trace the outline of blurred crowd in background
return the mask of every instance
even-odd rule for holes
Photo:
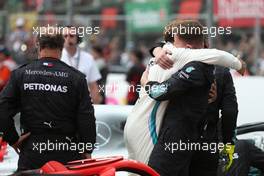
[[[263,45],[264,39],[264,20],[260,19],[259,27],[257,24],[257,18],[252,18],[238,22],[242,19],[230,19],[230,23],[220,19],[215,11],[215,7],[217,0],[212,1],[200,0],[124,0],[111,0],[106,1],[102,0],[36,0],[0,0],[0,90],[7,81],[11,71],[17,66],[31,61],[37,59],[35,43],[35,37],[33,34],[33,27],[49,25],[69,25],[100,27],[100,34],[85,35],[80,47],[92,54],[102,75],[102,79],[99,84],[105,85],[108,73],[123,73],[127,74],[126,80],[131,84],[137,85],[148,61],[150,57],[149,49],[154,46],[156,42],[162,41],[162,32],[165,26],[171,19],[188,18],[197,19],[207,26],[209,21],[212,26],[228,26],[232,27],[232,33],[229,35],[218,35],[212,39],[212,47],[224,50],[240,56],[245,60],[248,66],[248,75],[253,75],[264,76],[264,49]],[[128,95],[128,104],[134,104],[136,95]]]

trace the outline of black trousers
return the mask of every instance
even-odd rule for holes
[[[182,125],[174,128],[161,129],[159,137],[158,142],[154,147],[149,160],[149,166],[155,170],[162,176],[217,176],[218,160],[219,156],[217,148],[217,138],[216,133],[212,133],[205,138],[201,139],[197,132],[191,131]],[[198,149],[189,145],[196,144],[200,144],[202,147],[205,142],[208,146],[214,142],[214,150],[206,150]],[[180,148],[181,143],[183,147]]]
[[[262,175],[264,172],[264,151],[256,147],[251,143],[245,140],[237,140],[235,147],[235,153],[233,163],[231,167],[227,173],[220,172],[222,168],[218,168],[219,156],[218,152],[214,153],[207,151],[179,150],[172,150],[178,148],[171,145],[174,143],[189,143],[195,141],[195,137],[193,141],[181,140],[184,139],[191,139],[193,135],[185,131],[184,127],[178,126],[176,130],[168,128],[166,129],[161,129],[159,137],[158,142],[154,147],[149,160],[149,166],[155,170],[162,176],[227,176],[248,176],[250,167],[254,167],[262,171]],[[211,133],[213,135],[208,138],[204,141],[200,141],[197,137],[198,142],[217,143],[217,138],[215,134]]]
[[[46,162],[51,161],[57,161],[63,163],[61,164],[65,164],[70,161],[76,160],[83,159],[83,158],[79,152],[75,150],[67,150],[65,146],[64,150],[63,148],[55,147],[55,145],[61,143],[61,144],[70,145],[69,141],[65,139],[65,136],[46,136],[36,135],[38,136],[31,135],[29,138],[24,141],[21,147],[21,151],[19,155],[18,166],[17,172],[21,171],[37,169],[42,167]],[[45,144],[46,146],[46,150],[40,150],[40,145],[42,145],[42,149],[44,149]],[[49,149],[48,145],[50,145]]]
[[[182,125],[178,125],[177,127],[173,128],[174,127],[161,128],[157,144],[155,145],[150,157],[148,165],[158,172],[162,176],[189,176],[189,169],[194,153],[190,148],[189,144],[193,142],[197,142],[196,139],[199,138],[195,135],[198,133],[193,133]]]
[[[189,176],[217,176],[217,172],[218,166],[219,156],[218,152],[214,153],[213,153],[209,151],[196,151],[193,156],[192,159],[189,170],[190,172]]]
[[[215,128],[211,130],[205,131],[203,135],[203,138],[200,139],[201,144],[205,143],[203,144],[210,146],[210,150],[201,150],[195,151],[194,155],[193,155],[189,170],[190,172],[190,176],[216,176],[217,174],[219,158],[218,143],[218,138]]]

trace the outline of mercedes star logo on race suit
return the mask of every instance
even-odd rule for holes
[[[98,146],[98,147],[102,147],[104,146],[110,141],[112,133],[111,134],[111,129],[108,124],[107,124],[104,122],[100,121],[96,121],[96,128],[97,136],[97,140],[96,140],[99,145]]]

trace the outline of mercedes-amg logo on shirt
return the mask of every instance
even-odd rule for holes
[[[110,141],[112,134],[111,129],[108,124],[107,124],[104,122],[100,121],[96,121],[96,127],[97,137],[96,142],[99,144],[98,147],[102,147],[106,145]]]

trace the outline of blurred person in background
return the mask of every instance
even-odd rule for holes
[[[107,65],[106,60],[103,56],[103,48],[98,45],[94,45],[93,47],[92,45],[92,49],[91,53],[95,60],[96,65],[99,70],[102,77],[101,79],[97,81],[98,84],[100,89],[99,91],[103,99],[101,103],[104,104],[105,104],[105,87],[107,79],[108,69]]]
[[[0,91],[2,90],[8,81],[12,70],[14,70],[17,66],[15,62],[12,59],[8,50],[4,45],[0,45]]]
[[[6,66],[12,71],[17,68],[17,64],[16,63],[11,56],[9,51],[4,45],[0,45],[0,56],[2,59],[0,60],[3,60],[3,64]]]
[[[256,48],[255,38],[253,35],[249,34],[243,35],[234,34],[230,36],[226,37],[228,38],[221,39],[223,40],[219,43],[218,44],[217,48],[220,46],[223,50],[227,51],[235,55],[240,55],[242,59],[246,62],[247,66],[247,69],[245,75],[256,75],[257,68],[255,62],[255,46]]]
[[[126,81],[128,82],[129,86],[129,88],[127,96],[127,104],[132,105],[134,105],[135,104],[137,100],[139,95],[140,81],[142,75],[146,68],[144,64],[143,63],[144,57],[143,53],[139,50],[137,49],[135,49],[131,51],[129,57],[133,65],[132,66],[128,72],[127,74]]]
[[[29,33],[24,29],[25,23],[25,19],[23,18],[18,18],[16,21],[16,27],[14,31],[10,34],[8,41],[8,47],[14,57],[15,61],[20,65],[26,63],[27,61],[26,56],[25,58],[25,53],[27,49],[27,42],[29,41],[30,37]]]
[[[61,55],[64,43],[64,37],[60,34],[50,35],[48,34],[42,35],[40,35],[37,42],[39,58],[33,62],[22,66],[12,72],[10,79],[8,83],[0,95],[0,132],[3,133],[3,139],[19,154],[18,167],[18,171],[37,169],[44,165],[47,162],[53,160],[65,164],[69,161],[90,158],[93,150],[95,146],[96,134],[94,111],[89,94],[85,77],[81,72],[69,66],[60,60]],[[20,111],[21,137],[16,130],[13,116]],[[80,144],[86,146],[85,148],[75,147]],[[59,147],[62,143],[63,147]],[[44,148],[40,147],[44,144]]]
[[[103,100],[103,99],[99,91],[99,87],[98,86],[97,81],[101,79],[101,75],[92,55],[82,50],[78,47],[78,44],[81,43],[81,37],[79,37],[77,31],[77,27],[71,26],[66,26],[64,32],[64,40],[65,38],[64,48],[62,52],[61,60],[67,64],[82,72],[82,73],[86,75],[87,84],[91,94],[92,101],[96,104],[100,104]]]
[[[4,64],[5,58],[4,54],[0,51],[0,93],[4,87],[7,83],[9,79],[11,72],[11,71],[8,66],[7,66]]]
[[[114,65],[118,65],[120,64],[121,56],[121,52],[122,54],[120,47],[120,36],[117,35],[115,36],[110,40],[109,45],[109,47],[108,45],[110,51],[109,55],[109,59],[108,60],[110,64]]]

